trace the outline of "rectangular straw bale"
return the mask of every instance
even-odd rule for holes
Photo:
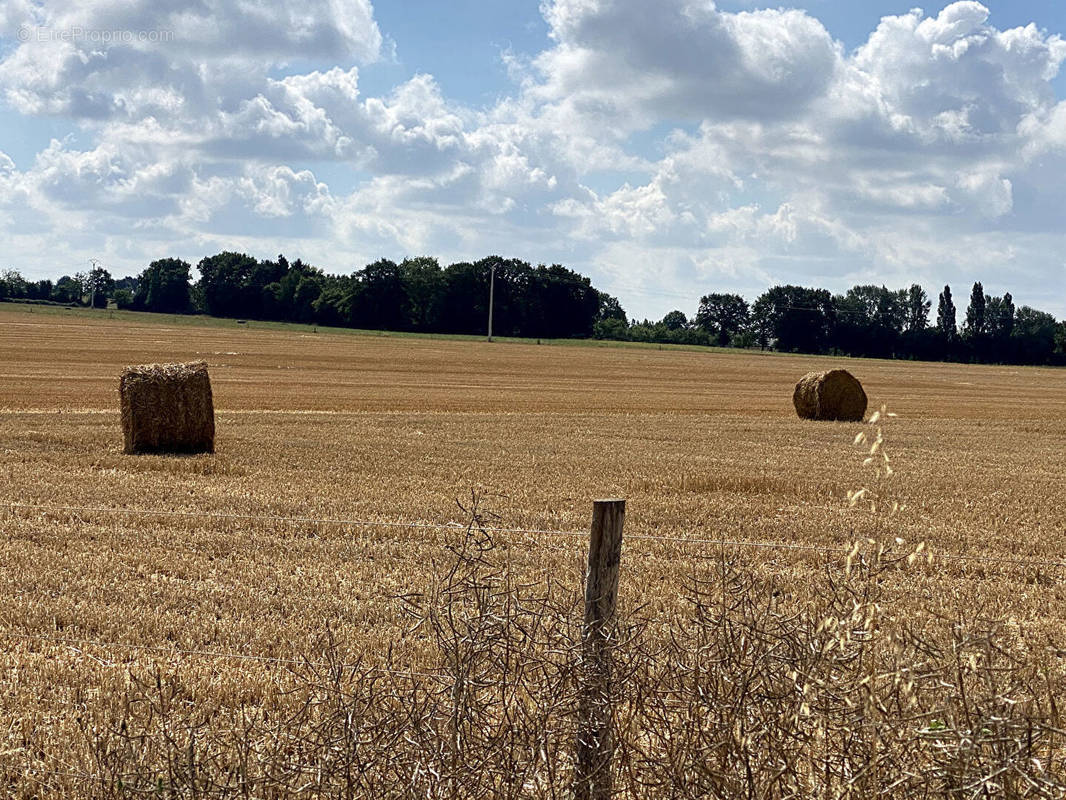
[[[212,393],[206,361],[181,364],[154,364],[126,367],[120,379],[121,418],[124,436],[125,453],[213,453],[215,427]]]

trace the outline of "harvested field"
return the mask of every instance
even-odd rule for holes
[[[50,316],[0,308],[0,615],[0,719],[17,721],[0,733],[5,775],[15,774],[35,757],[24,743],[36,737],[70,744],[70,753],[48,754],[43,795],[70,792],[60,773],[92,770],[76,717],[85,710],[119,704],[130,670],[158,669],[179,677],[189,695],[219,704],[271,706],[286,680],[278,664],[177,652],[222,651],[284,660],[314,654],[328,624],[341,652],[381,664],[391,643],[407,663],[419,663],[419,643],[406,636],[398,596],[420,591],[445,569],[458,531],[319,523],[311,520],[462,521],[473,491],[493,525],[534,530],[587,530],[593,497],[628,498],[620,603],[667,618],[679,608],[680,586],[720,560],[720,547],[683,541],[721,539],[848,547],[857,539],[924,541],[929,552],[987,557],[988,561],[933,560],[885,578],[887,608],[901,617],[935,606],[947,617],[981,614],[1012,621],[1016,646],[1038,652],[1066,645],[1066,566],[1005,564],[1004,559],[1066,560],[1066,505],[1060,501],[1066,434],[1066,370],[833,359],[749,353],[474,342],[168,323],[167,318]],[[215,455],[125,457],[114,384],[125,364],[201,360],[209,363],[216,413]],[[898,415],[884,427],[903,513],[891,518],[847,506],[846,494],[867,481],[854,423],[806,424],[791,408],[796,375],[841,365],[862,381],[874,410],[884,402]],[[504,532],[497,537],[509,567],[529,582],[557,578],[580,590],[583,538]],[[827,559],[813,551],[731,549],[753,576],[787,579],[796,605]],[[165,513],[107,513],[118,507]],[[99,648],[86,640],[134,646]]]

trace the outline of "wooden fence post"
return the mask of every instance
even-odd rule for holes
[[[574,795],[577,800],[608,800],[612,791],[612,760],[614,745],[612,727],[610,647],[614,629],[613,620],[617,600],[619,569],[626,500],[612,499],[594,501],[585,592],[585,610],[579,670],[579,715],[575,757]]]

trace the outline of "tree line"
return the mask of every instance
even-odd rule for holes
[[[981,282],[974,283],[961,325],[950,286],[945,286],[938,296],[935,322],[930,319],[933,303],[920,284],[897,290],[875,285],[861,285],[835,295],[826,290],[788,285],[771,287],[751,304],[737,294],[715,293],[702,296],[696,316],[690,320],[680,311],[671,311],[659,322],[646,321],[603,333],[632,340],[769,348],[781,351],[868,357],[1020,364],[1066,364],[1066,325],[1049,313],[1026,306],[1016,307],[1010,292],[998,297],[986,294]]]
[[[475,262],[459,262],[443,267],[432,257],[407,258],[398,263],[383,258],[349,275],[331,275],[299,259],[290,262],[283,254],[272,260],[259,260],[246,254],[226,251],[203,259],[197,264],[200,280],[192,281],[192,264],[177,258],[153,260],[138,276],[115,280],[102,268],[52,281],[28,282],[15,271],[0,272],[0,299],[106,306],[110,300],[116,308],[165,313],[204,313],[212,316],[307,323],[368,329],[436,333],[477,334],[485,332],[492,281],[494,334],[540,338],[591,338],[602,312],[625,316],[617,300],[595,289],[587,278],[559,264],[534,266],[521,260],[491,256]]]
[[[88,305],[167,313],[204,313],[214,316],[297,322],[367,329],[435,333],[480,334],[485,333],[492,280],[494,334],[535,338],[587,338],[719,346],[872,357],[1030,364],[1066,364],[1066,325],[1048,313],[1026,306],[1016,307],[1011,294],[988,296],[979,281],[973,284],[964,317],[960,322],[950,285],[938,294],[935,320],[930,318],[934,303],[919,284],[898,290],[863,284],[838,295],[822,289],[779,284],[750,302],[734,293],[712,293],[701,296],[695,317],[675,309],[658,321],[629,319],[617,298],[593,288],[590,279],[559,264],[544,266],[498,256],[441,266],[435,258],[380,259],[349,275],[331,275],[298,259],[258,260],[246,254],[226,251],[203,259],[196,265],[201,278],[193,282],[191,263],[172,257],[153,261],[137,276],[116,280],[102,267],[57,280],[25,281],[17,271],[0,272],[0,300]]]

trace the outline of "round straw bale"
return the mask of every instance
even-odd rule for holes
[[[859,381],[844,369],[834,369],[829,371],[807,373],[796,385],[793,397],[793,402],[798,415],[803,419],[820,420],[861,421],[865,414],[868,402],[867,397]]]
[[[186,364],[152,364],[125,368],[121,376],[119,389],[125,453],[213,453],[215,428],[212,392],[206,362],[194,362]]]

